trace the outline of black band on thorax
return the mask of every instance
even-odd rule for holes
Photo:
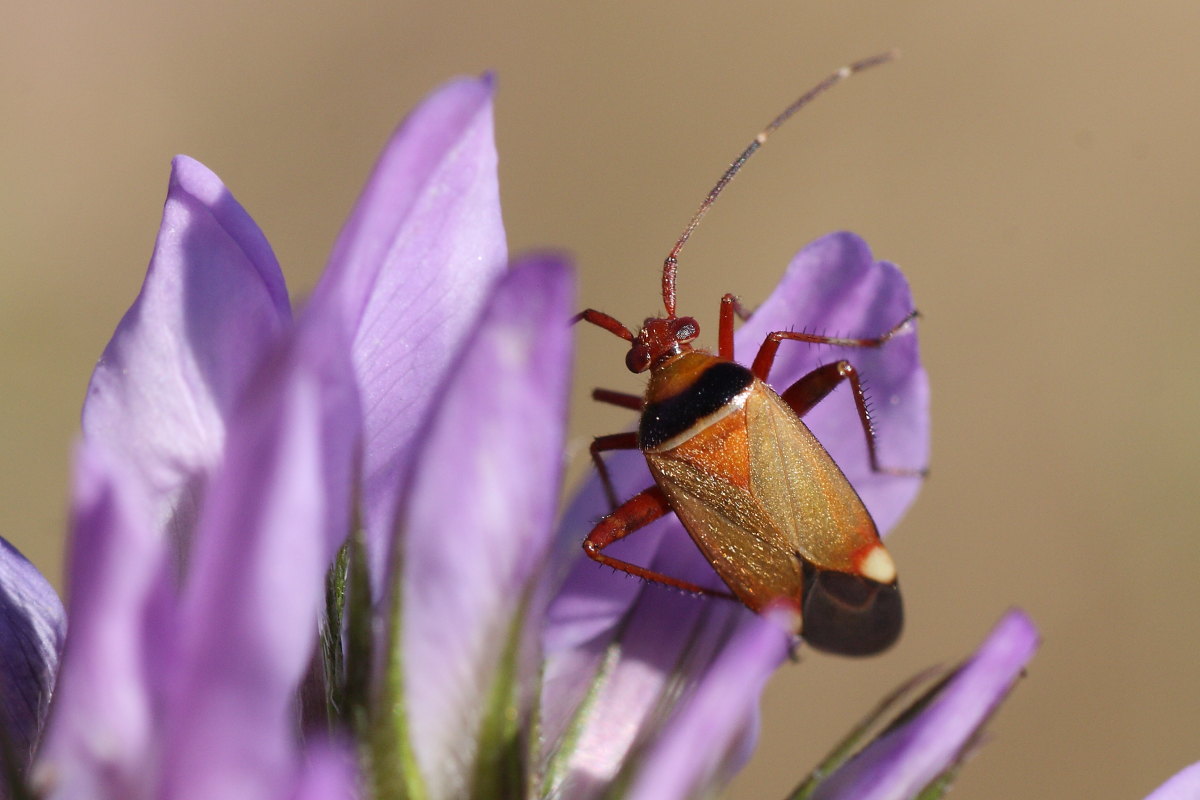
[[[746,368],[733,362],[719,361],[708,368],[684,391],[670,398],[646,406],[642,416],[639,431],[639,443],[644,449],[656,447],[669,439],[686,431],[698,420],[715,412],[742,392],[753,380],[753,374]]]

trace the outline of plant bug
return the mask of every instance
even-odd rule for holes
[[[642,412],[638,431],[597,437],[589,448],[612,510],[589,533],[582,546],[591,559],[632,575],[694,593],[732,596],[756,612],[781,601],[797,611],[796,633],[817,649],[848,655],[870,655],[888,648],[898,637],[904,620],[895,567],[863,502],[842,471],[800,418],[845,381],[850,385],[866,441],[872,471],[917,477],[924,471],[888,469],[879,464],[873,427],[858,372],[846,359],[821,365],[778,394],[765,383],[783,340],[876,349],[907,328],[916,311],[872,338],[844,338],[786,331],[769,333],[749,369],[734,361],[734,316],[746,317],[733,294],[721,300],[717,354],[693,348],[700,330],[695,318],[677,315],[675,285],[678,255],[719,194],[768,136],[807,103],[854,73],[892,60],[893,52],[852,63],[824,79],[779,114],[734,161],[704,200],[664,261],[662,281],[665,317],[647,319],[636,334],[610,315],[589,308],[576,316],[630,342],[625,365],[634,373],[650,372],[644,397],[597,389],[593,399]],[[604,549],[673,510],[730,593],[716,591],[609,556]],[[656,483],[619,505],[601,452],[641,449]]]

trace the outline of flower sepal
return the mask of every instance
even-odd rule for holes
[[[1030,619],[1021,610],[1008,611],[974,655],[957,668],[939,678],[935,672],[921,674],[887,697],[835,750],[816,772],[791,795],[789,800],[935,800],[945,794],[965,759],[975,751],[983,729],[1013,688],[1039,645],[1039,634]],[[923,686],[921,693],[858,752],[854,749],[904,699]]]
[[[850,730],[800,784],[787,796],[787,800],[809,800],[823,781],[833,774],[886,730],[915,713],[928,702],[951,673],[945,667],[935,666],[921,671],[900,684],[887,695]],[[906,702],[910,704],[906,707],[901,706]]]

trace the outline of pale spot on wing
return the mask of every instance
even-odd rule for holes
[[[860,573],[865,577],[883,584],[889,584],[896,580],[896,568],[894,562],[884,546],[877,544],[862,560],[859,566]]]

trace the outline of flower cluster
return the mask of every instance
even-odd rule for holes
[[[143,287],[105,350],[88,389],[75,465],[66,613],[44,578],[7,544],[0,551],[0,712],[6,796],[78,799],[227,798],[694,797],[715,791],[744,762],[753,744],[755,707],[763,684],[792,647],[784,625],[725,601],[684,596],[611,575],[579,557],[578,543],[604,506],[598,485],[585,486],[557,525],[574,300],[570,265],[557,254],[508,260],[498,198],[489,78],[452,82],[423,103],[393,136],[334,248],[326,274],[295,317],[279,266],[263,234],[218,178],[198,162],[180,156],[174,164],[161,227]],[[1009,612],[979,651],[867,744],[860,731],[796,791],[799,798],[902,798],[944,785],[1032,654],[1038,635],[1021,612]],[[804,324],[842,331],[880,331],[912,307],[904,279],[851,234],[834,234],[800,252],[776,292],[738,334],[743,354],[768,331]],[[866,355],[888,463],[923,465],[927,439],[926,385],[913,334]],[[806,419],[847,472],[884,532],[895,524],[916,492],[915,482],[871,473],[854,416],[823,406]],[[629,542],[623,556],[689,580],[715,580],[675,522],[666,519]],[[620,492],[648,485],[644,464],[618,457],[612,466]],[[810,365],[798,348],[782,353],[776,371],[787,382]]]

